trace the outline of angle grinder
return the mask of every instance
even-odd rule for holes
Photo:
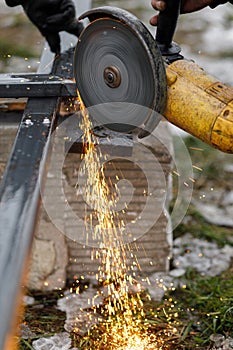
[[[117,132],[129,133],[136,130],[138,137],[142,138],[149,135],[159,123],[163,116],[170,122],[196,137],[224,152],[233,153],[233,88],[220,82],[215,78],[207,74],[204,70],[191,60],[186,60],[180,53],[180,47],[172,41],[180,11],[180,0],[167,0],[167,9],[159,14],[157,31],[155,40],[145,25],[138,18],[127,11],[114,7],[107,6],[95,8],[84,13],[79,19],[89,18],[89,23],[79,37],[74,56],[74,72],[77,86],[86,108],[91,107],[94,119],[97,123]]]

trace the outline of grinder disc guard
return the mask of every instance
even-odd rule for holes
[[[125,11],[115,8],[111,8],[110,14],[115,13],[120,14],[120,19],[109,16],[100,18],[96,18],[85,28],[80,37],[75,51],[74,60],[74,67],[75,77],[78,89],[86,107],[95,106],[92,110],[92,117],[99,125],[103,125],[113,130],[121,132],[129,132],[138,127],[142,127],[150,118],[148,111],[152,110],[153,114],[153,128],[157,125],[161,117],[160,113],[163,111],[166,101],[166,82],[165,71],[160,52],[156,45],[154,40],[146,28],[137,18]],[[154,110],[158,111],[155,115]]]

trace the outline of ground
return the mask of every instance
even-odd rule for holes
[[[168,287],[161,301],[149,301],[145,298],[144,305],[147,321],[150,325],[150,332],[161,333],[166,332],[172,325],[176,328],[176,332],[165,336],[165,343],[162,349],[223,349],[224,341],[229,345],[233,335],[232,331],[233,327],[233,260],[231,260],[225,270],[216,275],[212,271],[211,275],[196,270],[195,265],[187,267],[184,274],[175,278],[176,284],[175,288]],[[212,148],[193,138],[188,137],[184,139],[195,170],[194,175],[195,181],[193,191],[192,202],[182,222],[174,231],[174,241],[180,238],[184,239],[187,233],[191,235],[193,240],[198,239],[210,244],[216,242],[218,249],[233,246],[233,227],[218,226],[207,221],[198,210],[194,204],[199,199],[208,197],[208,192],[224,193],[230,193],[233,187],[232,164],[232,155],[224,154]],[[65,291],[55,291],[51,293],[28,291],[29,295],[35,298],[35,302],[31,305],[26,306],[23,323],[29,327],[24,330],[24,339],[20,339],[20,349],[32,349],[32,342],[39,337],[48,337],[65,331],[64,327],[66,315],[57,308],[57,300],[64,296]],[[79,335],[71,332],[72,346],[81,349],[91,349],[90,337],[87,338],[85,334]],[[171,263],[171,271],[178,271],[173,259]],[[94,340],[97,331],[93,331],[92,335]],[[174,180],[174,194],[176,191],[176,185]],[[216,211],[219,204],[216,202]],[[224,349],[230,349],[230,345]]]

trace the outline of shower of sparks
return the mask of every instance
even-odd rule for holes
[[[101,311],[104,320],[101,325],[103,332],[101,335],[101,342],[98,340],[93,340],[93,349],[98,350],[110,349],[127,350],[135,350],[166,349],[163,339],[148,332],[148,324],[145,320],[145,314],[141,297],[141,292],[139,284],[134,294],[132,291],[136,282],[132,276],[135,266],[140,270],[140,266],[136,257],[130,248],[129,244],[125,244],[123,237],[125,234],[126,226],[115,208],[120,194],[115,184],[112,192],[105,178],[103,165],[101,163],[102,154],[97,145],[98,141],[92,131],[93,127],[87,111],[80,97],[78,95],[82,117],[79,126],[83,133],[83,150],[81,175],[85,176],[85,182],[82,188],[82,192],[88,205],[94,208],[94,214],[86,214],[85,218],[87,242],[91,239],[98,243],[98,248],[92,258],[100,262],[96,278],[99,284],[105,287],[107,291],[104,301],[104,306]],[[130,258],[134,261],[128,267],[127,252],[130,252]]]

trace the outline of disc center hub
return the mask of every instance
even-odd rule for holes
[[[109,66],[104,69],[104,73],[103,74],[105,83],[110,87],[113,88],[118,88],[121,83],[121,76],[120,72],[118,68],[114,66]]]

